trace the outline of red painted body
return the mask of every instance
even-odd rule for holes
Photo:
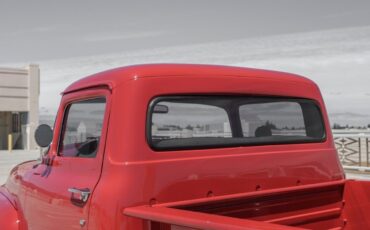
[[[35,161],[22,163],[13,169],[6,183],[1,189],[0,200],[0,224],[8,229],[147,229],[243,229],[294,229],[298,227],[316,229],[359,229],[359,226],[370,228],[369,214],[370,200],[370,182],[346,181],[334,146],[326,111],[319,89],[312,81],[292,74],[261,70],[220,66],[159,64],[120,68],[100,73],[83,79],[73,84],[65,90],[55,123],[53,143],[40,165]],[[157,95],[215,95],[261,95],[305,98],[315,100],[322,110],[327,135],[325,141],[320,143],[288,144],[158,152],[151,149],[146,140],[145,131],[148,103]],[[59,156],[57,145],[66,107],[71,102],[103,95],[107,101],[107,106],[97,158],[72,158]],[[90,188],[92,193],[85,205],[77,206],[71,202],[71,194],[67,191],[69,187]],[[80,219],[86,220],[86,224],[81,228]],[[215,207],[214,211],[209,211],[209,207]],[[13,227],[16,220],[18,227]]]

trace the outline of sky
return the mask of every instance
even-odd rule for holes
[[[167,62],[220,64],[269,69],[295,73],[308,77],[319,84],[325,100],[332,123],[363,125],[370,124],[370,95],[368,90],[370,66],[370,1],[328,0],[312,0],[308,1],[288,0],[240,0],[213,0],[99,1],[93,0],[65,1],[25,1],[20,4],[16,1],[0,0],[0,66],[9,67],[21,67],[31,63],[39,64],[41,72],[40,114],[54,117],[60,98],[60,93],[71,83],[87,75],[115,67],[144,63]]]
[[[80,56],[85,56],[173,46],[267,36],[272,35],[331,29],[338,28],[370,25],[370,1],[328,0],[312,0],[308,1],[286,0],[222,0],[192,0],[118,1],[76,0],[22,1],[0,0],[0,64],[23,62],[36,62],[41,60],[58,59]]]

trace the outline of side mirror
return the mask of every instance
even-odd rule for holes
[[[52,141],[53,137],[53,132],[50,126],[45,124],[40,124],[42,125],[39,125],[35,132],[35,140],[37,144],[41,147],[48,147]]]

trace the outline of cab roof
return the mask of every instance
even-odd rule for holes
[[[265,80],[276,80],[277,78],[281,81],[297,82],[310,85],[315,85],[314,82],[304,77],[298,75],[282,72],[267,70],[248,68],[216,65],[194,64],[146,64],[142,65],[136,65],[117,68],[97,73],[81,79],[71,84],[62,94],[63,94],[89,88],[103,86],[108,87],[112,89],[121,84],[127,81],[135,79],[136,80],[147,77],[161,77],[166,76],[170,77],[183,76],[197,76],[201,77],[203,75],[225,78],[233,76],[246,77],[255,77],[262,78]]]

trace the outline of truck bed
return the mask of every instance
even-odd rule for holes
[[[123,211],[125,215],[145,220],[152,229],[164,230],[171,229],[212,229],[216,230],[225,229],[328,229],[370,229],[370,223],[370,182],[363,181],[341,180],[337,181],[308,185],[299,185],[292,187],[212,197],[161,204],[150,206],[143,206],[128,208]]]

